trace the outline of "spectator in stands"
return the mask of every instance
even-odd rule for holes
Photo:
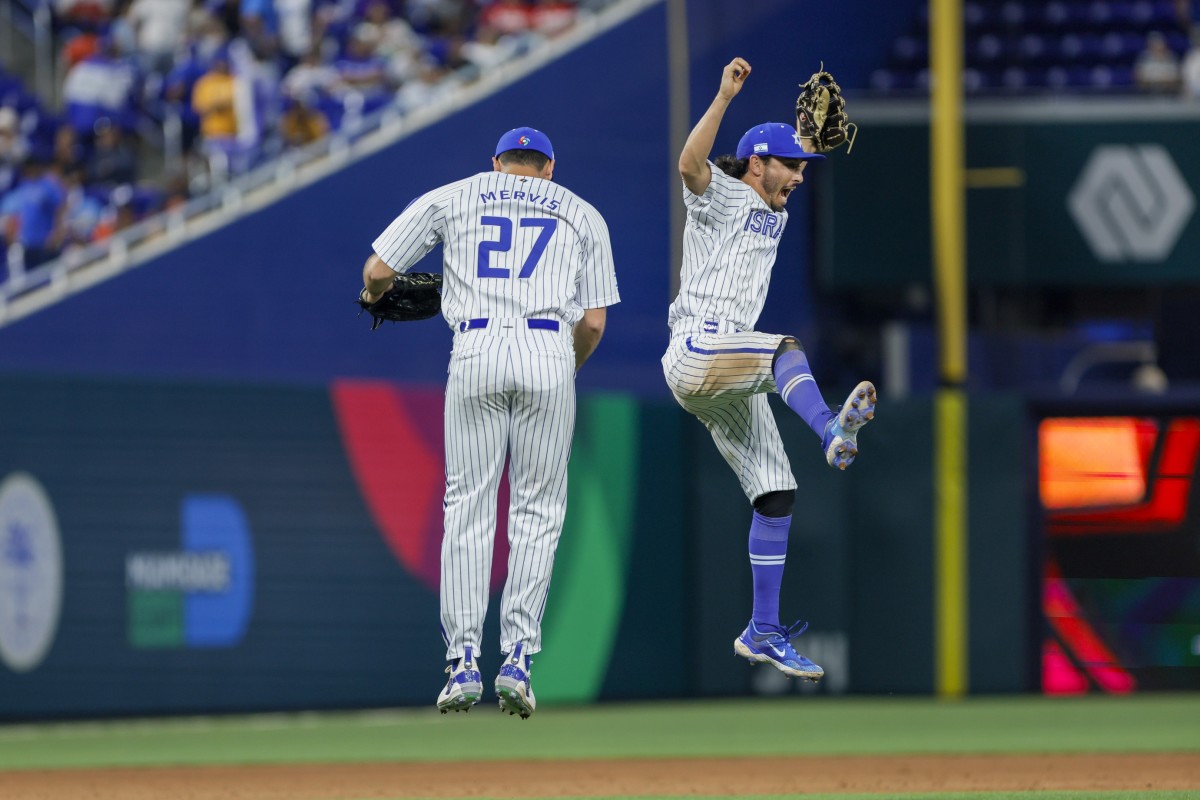
[[[66,74],[76,65],[96,53],[99,47],[100,34],[93,29],[79,29],[77,32],[70,34],[59,54],[59,67],[62,74]]]
[[[108,189],[124,184],[133,184],[137,179],[137,158],[123,131],[106,118],[102,118],[96,122],[95,144],[86,164],[85,175],[89,184]]]
[[[293,99],[304,96],[313,101],[332,95],[338,85],[339,79],[338,71],[331,65],[323,62],[319,49],[314,48],[297,64],[288,71],[282,83],[282,89],[285,96]]]
[[[164,74],[170,70],[176,51],[184,42],[190,4],[189,0],[133,0],[128,13],[128,18],[135,32],[138,54],[145,72]]]
[[[137,64],[140,70],[137,33],[130,12],[132,0],[117,0],[114,12],[105,29],[105,36],[112,40],[118,53],[122,56]]]
[[[64,191],[64,206],[62,214],[62,246],[64,251],[73,246],[82,245],[92,242],[95,229],[105,211],[105,203],[97,194],[86,187],[83,169],[77,165],[63,173]]]
[[[1138,87],[1148,92],[1174,94],[1180,90],[1181,78],[1179,60],[1171,49],[1162,33],[1155,31],[1147,35],[1145,48],[1135,63],[1134,71],[1135,81]]]
[[[574,26],[577,16],[577,9],[574,3],[566,0],[537,0],[530,11],[531,29],[545,37],[554,37],[566,32]]]
[[[1200,23],[1191,28],[1191,45],[1189,51],[1184,59],[1181,70],[1183,94],[1186,99],[1193,101],[1200,101]]]
[[[139,77],[135,66],[122,56],[114,39],[105,35],[101,39],[99,51],[78,64],[68,73],[63,88],[68,123],[74,128],[86,146],[90,144],[96,121],[102,117],[108,117],[127,130],[134,129],[139,91]]]
[[[494,41],[484,41],[479,39],[464,41],[461,48],[462,55],[483,73],[492,68],[511,60],[519,51],[521,46],[519,40],[515,37],[505,37]]]
[[[65,24],[75,26],[87,26],[105,22],[111,17],[113,10],[113,0],[54,0],[53,7],[55,18]]]
[[[16,245],[22,250],[24,267],[28,269],[57,257],[62,241],[62,214],[64,206],[64,188],[56,166],[48,155],[35,152],[29,155],[23,166],[21,180],[17,187],[5,197],[4,205],[0,212],[5,240],[9,247]]]
[[[374,53],[387,62],[389,75],[396,86],[415,77],[420,73],[420,60],[423,48],[422,39],[405,20],[394,15],[388,0],[368,0],[363,13],[364,20],[356,28],[356,33],[370,43]]]
[[[162,210],[173,213],[181,213],[190,198],[189,181],[185,172],[175,172],[167,177]]]
[[[204,11],[217,21],[231,39],[241,35],[242,10],[240,0],[202,0]]]
[[[219,52],[227,49],[233,33],[227,26],[222,17],[202,7],[194,7],[189,15],[185,34],[187,47],[189,48],[191,57],[197,59],[207,67]]]
[[[390,101],[395,86],[390,75],[387,62],[375,53],[370,28],[364,28],[360,25],[355,28],[347,45],[346,53],[334,62],[340,84],[345,90],[361,95],[363,103],[362,113],[368,113],[381,107]]]
[[[278,24],[279,20],[275,6],[275,0],[241,0],[240,7],[241,12],[240,21],[242,36],[250,46],[256,58],[263,60],[271,60],[275,58],[280,48]]]
[[[207,71],[207,64],[197,56],[194,48],[187,48],[183,57],[178,59],[164,78],[161,93],[161,99],[169,115],[174,115],[179,124],[177,145],[179,152],[185,153],[191,150],[199,134],[200,118],[192,106],[192,95],[195,84]]]
[[[313,48],[315,41],[313,19],[313,0],[274,0],[280,49],[284,62],[283,66],[285,70],[298,61]]]
[[[280,136],[287,147],[300,147],[323,138],[329,131],[329,123],[324,114],[314,107],[312,96],[301,93],[287,101],[280,123]]]
[[[199,118],[201,144],[211,166],[214,160],[219,161],[217,171],[228,174],[228,164],[231,156],[237,148],[238,120],[236,105],[236,82],[231,70],[229,51],[221,51],[214,57],[210,69],[196,81],[192,91],[192,107]]]
[[[434,61],[448,73],[453,73],[463,81],[470,81],[476,79],[479,74],[479,69],[469,57],[466,46],[467,38],[457,34],[452,36],[435,38],[430,44],[426,57]]]
[[[0,197],[14,188],[18,181],[21,167],[28,152],[28,145],[20,130],[19,117],[12,107],[0,107]]]
[[[433,102],[451,89],[452,81],[448,80],[448,71],[437,63],[430,60],[423,62],[420,73],[417,79],[405,83],[396,94],[395,99],[398,106],[405,111],[412,111]]]
[[[126,229],[138,221],[137,211],[134,205],[134,197],[132,188],[128,186],[121,186],[112,193],[110,204],[106,206],[93,232],[93,240],[98,241],[106,240],[111,237],[113,233]]]
[[[467,28],[474,9],[472,0],[403,0],[403,15],[419,34],[428,36],[449,35],[462,32]]]
[[[69,170],[83,167],[86,157],[86,152],[75,129],[69,125],[63,124],[58,126],[54,136],[53,156],[61,174],[65,176]]]
[[[524,0],[494,0],[482,10],[479,21],[480,38],[485,41],[495,41],[504,36],[523,34],[533,29],[534,23],[531,6]]]

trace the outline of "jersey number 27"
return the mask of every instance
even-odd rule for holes
[[[506,252],[512,249],[513,221],[507,217],[489,216],[481,216],[479,225],[499,228],[499,240],[487,240],[479,242],[477,254],[477,275],[481,278],[510,278],[511,270],[505,267],[494,267],[489,264],[491,254]],[[536,239],[518,274],[517,278],[527,278],[531,276],[557,227],[557,220],[553,218],[532,217],[519,219],[518,223],[521,228],[533,227],[540,228]]]

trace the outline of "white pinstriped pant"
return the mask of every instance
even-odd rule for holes
[[[564,325],[558,331],[529,329],[525,319],[491,319],[485,329],[456,332],[449,368],[445,408],[446,473],[444,532],[441,555],[441,622],[449,660],[461,657],[466,644],[479,651],[489,594],[489,582],[497,519],[497,493],[506,455],[509,459],[510,504],[508,526],[510,551],[507,578],[501,602],[501,651],[510,652],[517,642],[524,642],[526,655],[541,651],[541,623],[556,549],[565,517],[567,494],[567,472],[576,414],[572,330]]]
[[[735,473],[749,501],[769,492],[795,489],[797,485],[766,395],[776,390],[771,361],[784,335],[739,331],[729,322],[697,320],[693,323],[682,321],[676,324],[670,344],[662,359],[665,379],[678,403],[705,425],[722,455]]]

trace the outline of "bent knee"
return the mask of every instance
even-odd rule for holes
[[[765,517],[776,518],[791,516],[795,500],[795,489],[768,492],[756,498],[753,502],[753,506],[756,512]]]
[[[780,342],[773,356],[772,363],[772,367],[774,367],[774,363],[785,353],[792,351],[798,351],[803,352],[804,348],[799,340],[792,336],[784,336]]]

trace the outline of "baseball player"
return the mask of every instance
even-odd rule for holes
[[[754,327],[763,307],[779,240],[787,223],[786,200],[801,182],[807,162],[824,157],[809,151],[794,128],[784,123],[762,123],[745,132],[734,155],[708,161],[722,117],[752,71],[747,61],[737,57],[724,68],[718,94],[689,135],[678,161],[687,212],[680,290],[668,313],[672,339],[662,360],[665,378],[677,401],[705,425],[754,507],[748,547],[754,586],[753,618],[734,644],[735,653],[752,661],[768,663],[790,676],[820,680],[823,669],[795,651],[791,643],[808,625],[780,626],[778,605],[796,485],[766,394],[775,391],[815,431],[829,465],[843,470],[857,457],[857,432],[873,417],[876,394],[872,383],[861,381],[838,411],[831,411],[822,398],[800,343],[792,336],[757,332]]]
[[[510,487],[508,574],[501,602],[501,648],[506,657],[494,684],[501,709],[527,718],[535,709],[530,657],[541,650],[541,622],[567,500],[567,468],[576,414],[574,376],[598,344],[606,324],[606,307],[620,302],[608,229],[597,209],[553,181],[554,151],[546,134],[524,126],[500,137],[490,170],[437,188],[414,200],[373,243],[374,253],[364,265],[365,300],[372,303],[388,289],[395,273],[405,272],[439,243],[443,245],[444,277],[441,311],[454,332],[445,403],[446,480],[440,590],[441,628],[446,642],[449,678],[437,700],[439,710],[469,710],[482,696],[478,656],[487,604],[496,520],[498,487],[507,456]]]

